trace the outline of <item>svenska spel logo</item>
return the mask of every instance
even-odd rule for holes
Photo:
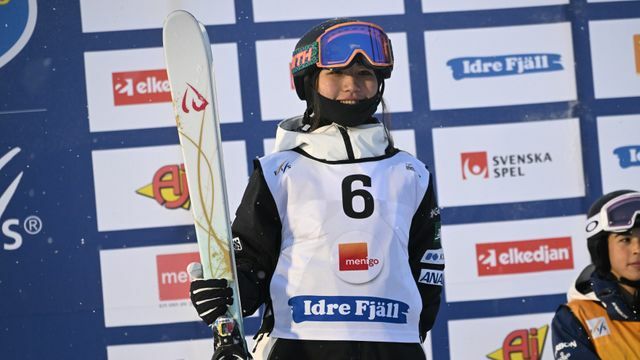
[[[174,164],[162,166],[154,174],[151,183],[144,186],[136,190],[136,194],[155,199],[158,204],[168,209],[173,209],[182,208],[188,210],[190,206],[189,192],[184,164]]]
[[[125,72],[116,72],[112,74],[114,105],[118,106],[127,105],[146,104],[171,102],[170,86],[167,73],[165,69],[159,69],[157,70],[145,70]]]
[[[505,178],[510,178],[523,177],[527,175],[527,168],[537,165],[554,162],[549,152],[537,152],[489,155],[488,151],[477,151],[475,152],[463,152],[460,154],[461,158],[461,177],[466,181],[474,179]]]
[[[461,153],[462,176],[464,181],[471,178],[488,178],[489,174],[487,152],[485,151],[478,152],[467,152]]]
[[[487,355],[487,358],[495,360],[514,359],[541,360],[548,331],[549,325],[545,325],[539,328],[521,329],[515,330],[506,335],[500,348]]]

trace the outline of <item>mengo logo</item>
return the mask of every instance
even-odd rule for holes
[[[366,241],[359,243],[349,243],[339,244],[339,271],[347,271],[366,270],[379,264],[379,260],[374,258],[368,259],[368,249]]]
[[[513,359],[537,360],[541,359],[546,338],[549,326],[545,325],[539,328],[523,329],[514,330],[505,337],[501,348],[487,355],[487,358],[496,360]]]
[[[573,265],[572,243],[570,237],[560,237],[558,238],[552,238],[536,240],[476,244],[477,263],[479,276],[498,275],[536,272],[553,270],[572,269]]]
[[[471,152],[461,153],[462,175],[463,179],[466,180],[472,178],[489,178],[488,161],[487,151],[483,151],[481,152]]]
[[[190,206],[189,191],[186,178],[186,173],[184,169],[184,164],[178,165],[166,165],[157,170],[153,177],[152,183],[142,187],[135,192],[138,194],[155,199],[157,203],[169,209],[183,208],[188,210]]]
[[[159,297],[159,301],[182,300],[189,298],[189,286],[190,280],[186,269],[189,263],[194,262],[199,262],[200,258],[198,252],[191,252],[193,253],[165,254],[156,256]]]
[[[170,102],[171,98],[170,87],[167,74],[165,69],[154,70],[127,72],[121,72],[113,73],[112,77],[114,93],[114,104],[117,106],[125,105]]]

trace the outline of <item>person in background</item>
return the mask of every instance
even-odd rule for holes
[[[592,263],[580,275],[569,291],[567,304],[559,307],[552,321],[552,340],[555,359],[640,359],[640,192],[628,190],[620,190],[604,195],[593,204],[589,211],[586,227],[588,247]]]
[[[311,29],[297,43],[290,66],[293,83],[300,99],[306,101],[306,110],[303,115],[285,120],[278,125],[274,152],[257,160],[232,226],[233,234],[237,239],[235,252],[242,309],[245,316],[266,305],[253,356],[259,359],[426,359],[421,344],[434,323],[441,299],[444,260],[440,239],[440,214],[433,186],[433,174],[415,157],[394,147],[388,126],[374,117],[394,65],[391,42],[382,28],[375,24],[354,19],[339,18],[325,21]],[[201,318],[210,325],[225,312],[233,299],[225,280],[193,280],[191,287],[192,301]]]

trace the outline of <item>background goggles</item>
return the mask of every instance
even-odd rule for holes
[[[630,193],[622,195],[611,200],[603,205],[599,213],[593,216],[587,220],[587,225],[586,230],[589,237],[594,235],[602,231],[615,232],[623,232],[632,228],[637,220],[640,220],[640,193]]]
[[[338,68],[348,66],[358,54],[362,55],[372,67],[387,68],[393,67],[393,58],[390,40],[381,28],[375,24],[364,22],[348,22],[335,25],[329,28],[311,45],[299,48],[294,51],[291,66],[293,74],[308,67],[314,65],[320,68]]]

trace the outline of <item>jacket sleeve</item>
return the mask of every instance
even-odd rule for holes
[[[577,359],[583,360],[599,359],[592,344],[589,340],[588,334],[580,322],[566,305],[561,305],[558,309],[552,321],[552,339],[554,359],[558,360]]]
[[[274,199],[266,183],[259,161],[254,159],[254,171],[250,178],[232,225],[232,231],[234,238],[234,249],[243,316],[247,316],[254,313],[263,303],[269,302],[269,284],[277,263],[280,250],[282,225]]]
[[[426,339],[426,334],[433,326],[440,305],[443,282],[444,264],[444,258],[440,238],[440,212],[433,187],[432,175],[430,174],[428,188],[416,212],[413,217],[410,230],[408,246],[410,267],[422,300],[422,307],[419,326],[420,336],[422,340]]]

